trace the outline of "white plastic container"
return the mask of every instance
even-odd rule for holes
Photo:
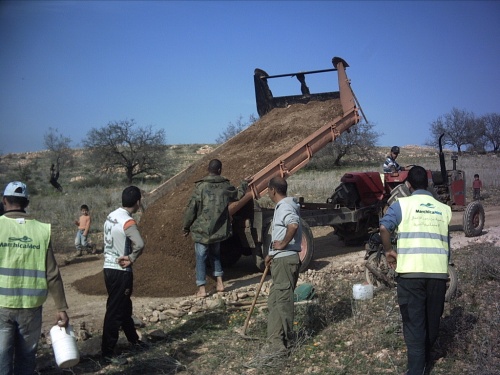
[[[56,362],[59,368],[69,368],[78,364],[80,358],[75,336],[73,329],[69,324],[67,328],[57,326],[51,327],[50,334],[54,353]]]
[[[353,287],[353,298],[356,300],[365,300],[373,298],[373,285],[371,284],[354,284]]]

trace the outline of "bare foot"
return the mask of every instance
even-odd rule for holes
[[[200,286],[198,291],[195,296],[199,298],[205,298],[209,295],[208,294],[206,291],[205,286]]]
[[[217,281],[216,290],[218,292],[224,292],[225,289],[223,284],[222,279],[221,277],[217,277]]]

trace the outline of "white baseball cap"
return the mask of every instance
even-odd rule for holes
[[[28,199],[28,193],[26,185],[24,183],[17,181],[13,181],[15,182],[10,182],[6,187],[4,191],[3,196],[11,196],[24,198]]]

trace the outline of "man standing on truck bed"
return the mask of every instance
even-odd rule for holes
[[[390,152],[387,156],[384,163],[383,168],[384,173],[387,173],[403,171],[405,170],[403,166],[402,168],[396,161],[396,157],[397,158],[400,152],[400,148],[397,146],[393,146]]]
[[[408,375],[422,375],[430,359],[430,351],[438,336],[440,319],[444,309],[449,257],[449,225],[451,218],[451,208],[433,198],[432,194],[426,190],[428,186],[427,172],[423,167],[415,166],[409,170],[406,184],[412,194],[408,197],[400,198],[389,207],[385,215],[380,221],[380,233],[388,264],[398,273],[397,282],[397,293],[403,324],[403,332],[408,354]],[[392,247],[391,234],[397,227],[398,231],[397,240],[397,253]]]
[[[300,205],[291,197],[287,197],[287,181],[281,177],[275,177],[270,180],[268,187],[268,194],[272,201],[276,204],[272,224],[272,236],[271,247],[265,259],[266,267],[271,267],[272,281],[268,301],[269,317],[268,315],[267,336],[270,353],[286,353],[289,348],[294,318],[294,291],[298,278],[300,266],[299,252],[301,251],[302,231],[300,220]]]
[[[222,279],[223,273],[220,258],[220,243],[230,237],[232,233],[228,207],[229,202],[237,201],[244,196],[248,187],[248,179],[243,181],[238,189],[231,185],[228,179],[221,176],[222,164],[220,160],[214,159],[209,162],[208,169],[209,175],[198,181],[186,208],[183,223],[183,234],[186,238],[190,232],[195,243],[196,265],[196,283],[198,290],[196,297],[206,297],[206,261],[208,257],[212,267],[214,276],[217,280],[216,292],[224,292],[224,287]]]

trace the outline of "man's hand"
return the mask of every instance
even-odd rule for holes
[[[267,255],[265,259],[265,266],[268,267],[269,267],[273,258],[271,256]]]
[[[119,265],[123,268],[125,268],[129,267],[133,263],[131,260],[129,256],[120,256],[117,261]]]
[[[396,269],[397,265],[397,252],[392,249],[390,250],[385,252],[385,255],[390,268],[394,270]]]
[[[58,311],[56,315],[56,324],[60,327],[67,327],[69,323],[69,318],[66,312],[67,311]]]
[[[183,230],[183,237],[187,237],[188,236],[190,232],[186,230]]]
[[[289,242],[280,241],[277,240],[273,241],[273,246],[271,247],[275,250],[281,250],[285,249],[288,243]]]

